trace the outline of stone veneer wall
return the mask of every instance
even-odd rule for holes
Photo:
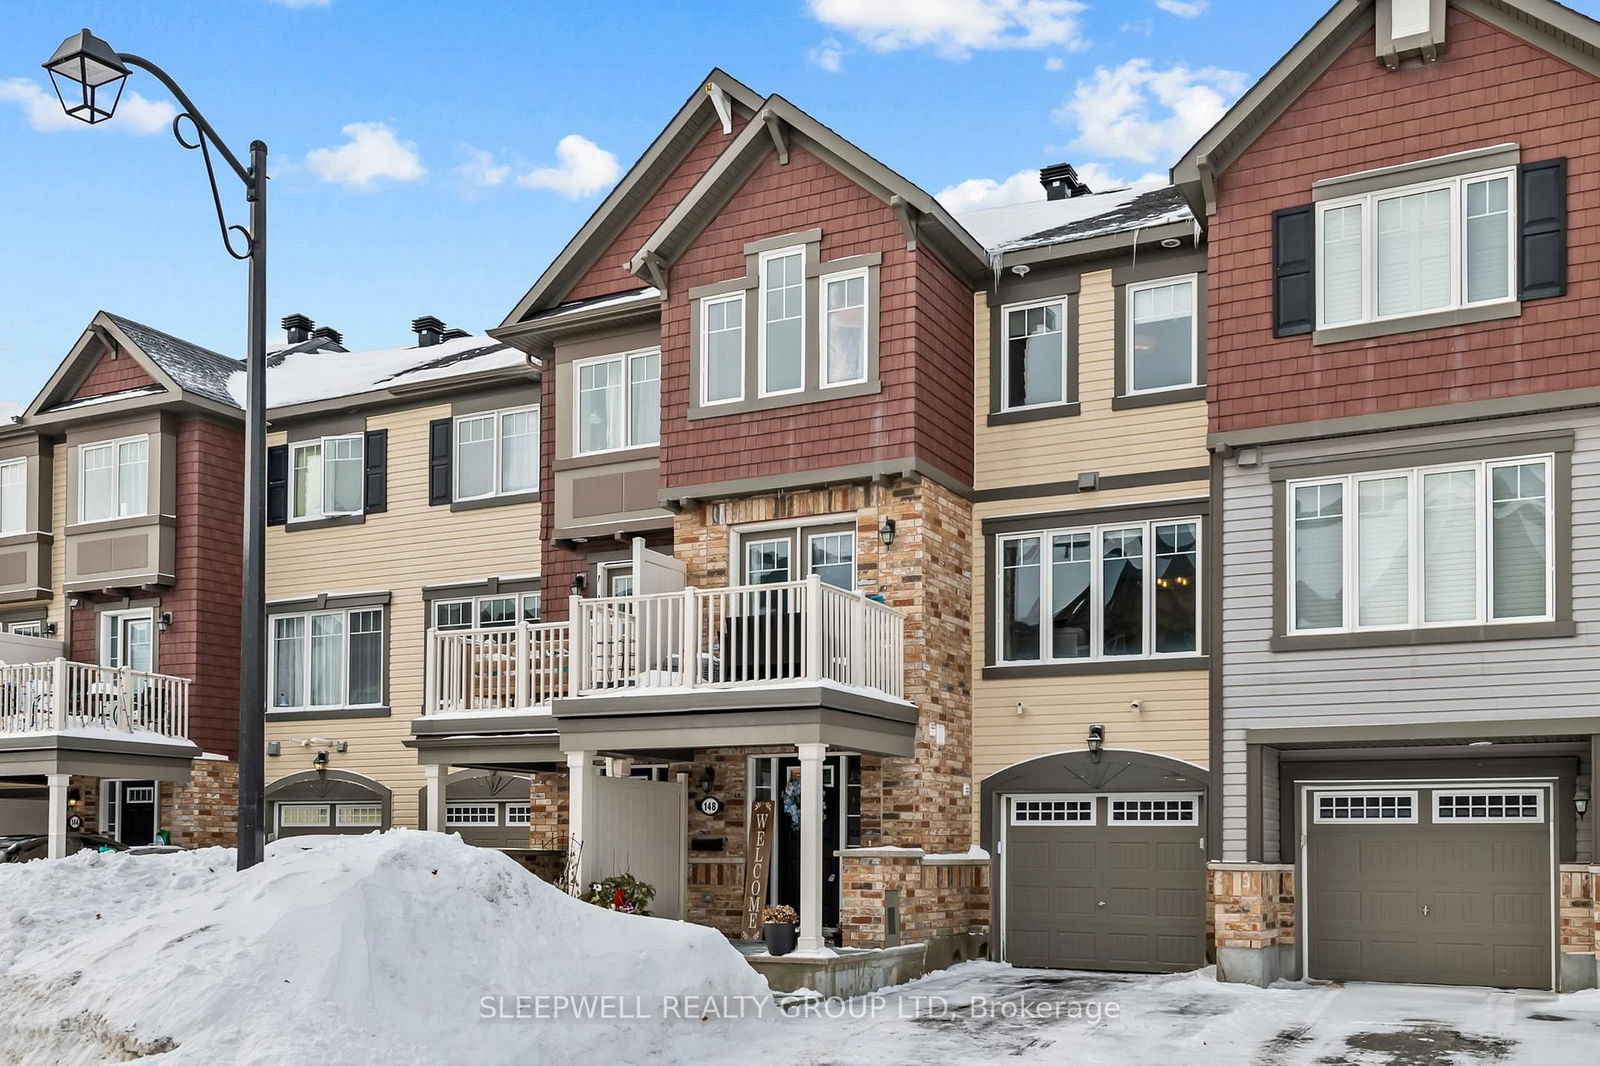
[[[844,887],[840,920],[844,947],[854,947],[982,937],[987,934],[988,866],[982,862],[928,863],[920,853],[877,855],[852,852],[842,856],[841,878]],[[886,892],[898,892],[898,922],[893,933],[887,927]],[[944,949],[958,959],[977,957],[982,953],[975,944],[970,950],[953,944]],[[930,961],[939,966],[950,962],[950,957]]]
[[[1586,866],[1575,864],[1562,864],[1559,875],[1559,914],[1560,991],[1573,991],[1600,986],[1600,897],[1600,866]]]
[[[190,783],[186,786],[167,784],[162,786],[161,826],[170,830],[173,844],[188,848],[219,846],[235,846],[237,842],[237,813],[238,763],[229,760],[202,758],[194,760]]]
[[[1295,934],[1295,873],[1292,864],[1208,863],[1208,909],[1217,958],[1219,979],[1265,985],[1280,977],[1289,977]]]

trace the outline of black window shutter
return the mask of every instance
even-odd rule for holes
[[[370,430],[365,433],[364,450],[364,512],[368,514],[387,512],[387,430]]]
[[[267,525],[281,525],[286,523],[287,513],[288,445],[278,445],[267,448]]]
[[[1566,291],[1567,258],[1566,181],[1567,159],[1558,158],[1523,164],[1519,167],[1519,300],[1530,300],[1564,295]]]
[[[448,505],[452,498],[452,418],[431,420],[429,427],[429,505]]]
[[[1273,334],[1278,337],[1310,333],[1315,327],[1315,219],[1314,204],[1276,210],[1272,217],[1273,247]]]

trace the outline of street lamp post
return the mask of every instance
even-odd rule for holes
[[[245,482],[242,594],[240,700],[239,707],[238,868],[243,871],[263,859],[264,728],[265,678],[263,658],[265,599],[265,413],[267,145],[258,139],[250,144],[248,167],[242,164],[172,78],[154,64],[136,55],[117,52],[86,29],[67,38],[44,65],[66,114],[92,125],[112,118],[131,67],[147,71],[164,84],[183,108],[173,121],[173,135],[184,148],[202,152],[223,242],[231,257],[249,262],[249,282],[245,411]],[[249,228],[227,223],[210,154],[213,147],[244,185],[249,209]],[[185,136],[185,119],[193,131],[192,139]]]

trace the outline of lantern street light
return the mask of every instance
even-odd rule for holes
[[[248,167],[241,163],[174,80],[156,65],[136,55],[117,52],[85,28],[66,39],[44,65],[66,114],[92,125],[112,118],[132,67],[149,72],[169,90],[182,108],[172,123],[174,138],[186,149],[200,151],[206,169],[223,243],[231,257],[249,262],[245,418],[245,485],[241,617],[241,663],[239,717],[238,868],[242,870],[258,864],[263,858],[264,726],[265,686],[263,647],[265,588],[265,414],[267,145],[259,139],[250,143]],[[244,185],[250,214],[248,228],[227,223],[211,156],[213,148]]]

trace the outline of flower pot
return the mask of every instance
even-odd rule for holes
[[[796,949],[798,931],[795,923],[774,923],[770,922],[763,925],[764,940],[769,954],[776,956],[787,955]]]

